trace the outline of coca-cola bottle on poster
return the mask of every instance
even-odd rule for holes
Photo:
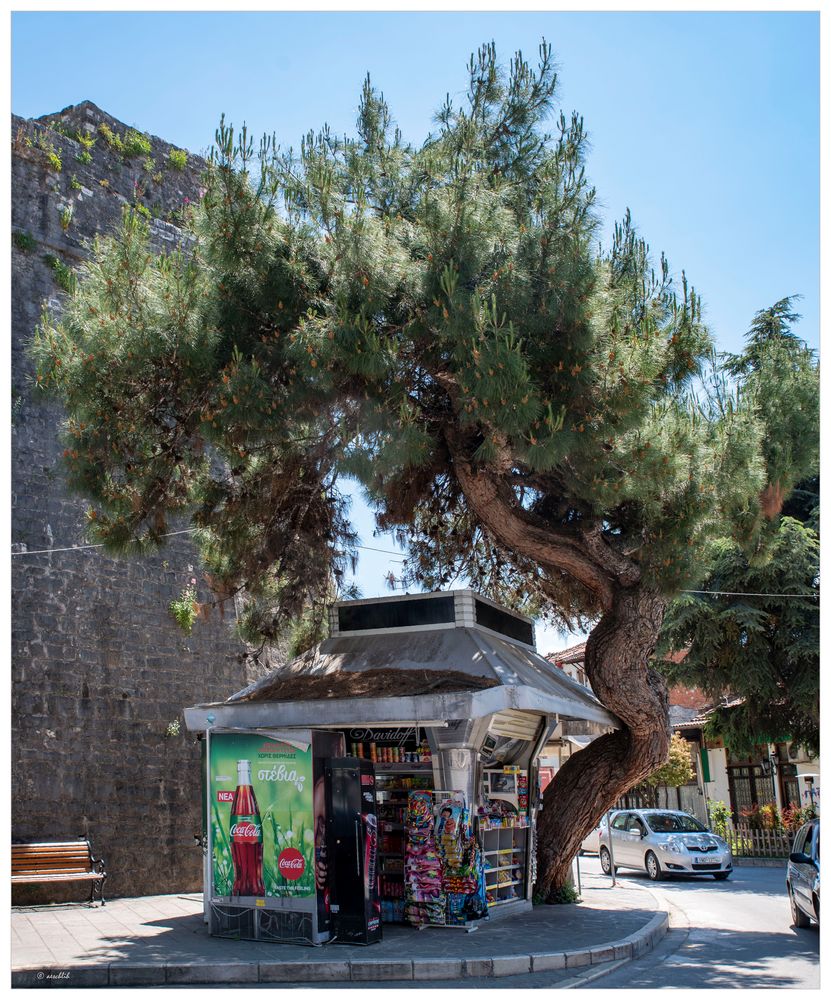
[[[262,877],[263,843],[262,824],[256,799],[251,781],[251,766],[249,760],[239,760],[237,764],[238,772],[238,782],[231,809],[231,848],[234,871],[233,896],[264,896],[265,892]]]

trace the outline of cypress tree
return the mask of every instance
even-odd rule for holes
[[[797,319],[793,298],[786,298],[755,315],[742,355],[725,357],[727,370],[742,380],[766,429],[763,445],[769,485],[761,499],[769,520],[750,550],[731,536],[713,537],[706,546],[707,568],[698,593],[681,595],[668,606],[659,651],[687,649],[687,656],[678,663],[664,663],[663,670],[671,680],[701,687],[719,705],[712,714],[707,729],[735,751],[751,752],[757,744],[791,740],[817,754],[819,750],[819,513],[817,371],[814,355],[790,328]],[[778,469],[795,466],[815,472],[785,499]]]

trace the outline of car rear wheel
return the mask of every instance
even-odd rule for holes
[[[715,880],[722,881],[728,879],[730,872],[718,872],[713,875]]]
[[[655,854],[650,850],[645,857],[645,865],[647,874],[650,880],[655,881],[660,880],[662,876],[661,866]]]
[[[608,875],[612,874],[612,862],[610,853],[606,847],[601,847],[599,854],[601,867],[604,874]]]
[[[800,910],[796,902],[793,894],[793,890],[789,887],[788,893],[789,897],[793,927],[804,928],[810,926],[810,918]]]

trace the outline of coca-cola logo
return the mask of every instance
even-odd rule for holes
[[[301,853],[295,848],[285,848],[278,857],[277,864],[279,873],[288,880],[293,881],[298,879],[303,875],[306,865],[305,859]]]
[[[232,824],[230,831],[232,839],[238,842],[259,841],[261,838],[261,826],[255,823],[248,821],[243,821]]]

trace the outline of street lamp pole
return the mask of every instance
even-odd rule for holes
[[[616,878],[611,827],[611,810],[609,810],[606,815],[608,836],[608,843],[610,858],[610,874],[612,882],[612,886],[616,886]]]

